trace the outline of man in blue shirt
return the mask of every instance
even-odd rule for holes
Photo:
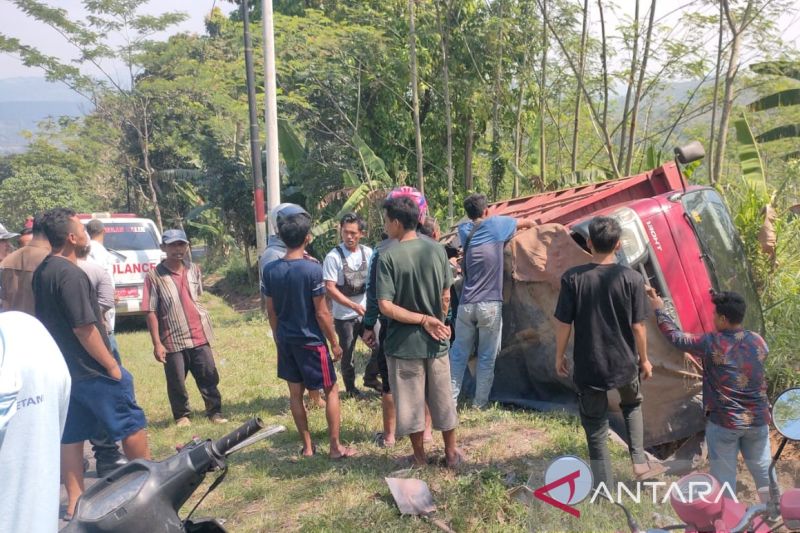
[[[320,264],[304,257],[305,248],[310,240],[311,219],[305,212],[288,215],[279,227],[279,233],[288,250],[285,256],[266,265],[262,275],[262,291],[265,296],[270,325],[278,350],[278,377],[287,381],[290,394],[290,408],[298,431],[303,442],[302,456],[312,456],[315,452],[308,426],[307,414],[303,402],[303,391],[323,389],[327,397],[326,408],[330,446],[329,455],[332,460],[353,456],[356,452],[339,442],[340,406],[333,360],[341,359],[342,351],[334,331],[332,318],[325,299],[325,287]],[[331,345],[332,359],[325,342],[326,338]]]
[[[462,267],[463,285],[455,327],[455,338],[450,353],[452,389],[454,398],[457,402],[468,359],[475,346],[476,335],[478,340],[477,353],[476,389],[473,404],[480,409],[487,405],[493,383],[495,360],[501,346],[503,286],[503,249],[506,242],[511,239],[517,229],[527,229],[536,224],[531,220],[518,220],[505,216],[489,216],[486,195],[475,193],[464,199],[464,207],[467,215],[471,220],[459,226],[459,235],[465,258]]]

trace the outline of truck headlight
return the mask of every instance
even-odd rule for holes
[[[622,233],[620,238],[621,250],[627,260],[628,264],[633,265],[645,256],[648,250],[648,241],[641,221],[637,214],[630,208],[625,207],[617,210],[610,215],[618,221],[622,228]]]

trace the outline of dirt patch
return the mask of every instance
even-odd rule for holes
[[[261,299],[259,294],[253,294],[250,292],[243,292],[241,286],[231,284],[229,281],[218,274],[211,274],[205,278],[204,282],[208,291],[213,294],[221,298],[236,311],[242,313],[261,309]]]
[[[549,443],[549,438],[543,430],[511,422],[498,422],[485,427],[466,430],[461,430],[458,439],[459,445],[469,457],[470,462],[484,463],[496,465],[520,466],[537,457],[541,449]]]

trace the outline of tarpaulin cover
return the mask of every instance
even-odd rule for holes
[[[565,227],[559,224],[544,224],[520,233],[505,247],[505,268],[502,348],[497,360],[492,400],[544,410],[565,410],[577,413],[576,395],[571,380],[559,378],[555,371],[555,319],[553,315],[557,301],[561,275],[570,267],[590,262],[592,257],[574,241]],[[647,323],[648,354],[654,368],[654,377],[643,383],[645,436],[646,447],[670,442],[692,435],[703,429],[701,394],[701,377],[698,370],[685,362],[683,354],[667,343],[656,326],[655,318]],[[616,390],[609,395],[613,426],[622,429]],[[572,355],[571,343],[567,355]]]

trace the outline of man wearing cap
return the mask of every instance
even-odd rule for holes
[[[267,247],[259,259],[259,272],[263,273],[266,265],[284,257],[287,252],[287,248],[279,234],[279,228],[283,221],[291,215],[299,214],[303,214],[310,217],[306,210],[294,203],[282,203],[270,210],[269,217],[269,222],[274,233],[268,237]],[[327,406],[319,390],[308,390],[310,405],[323,409]],[[316,259],[309,255],[304,250],[304,257],[311,260],[316,261]],[[263,279],[262,280],[261,289],[264,290]]]
[[[41,213],[32,221],[32,238],[29,244],[13,252],[0,262],[0,299],[3,311],[21,311],[33,316],[35,312],[34,295],[32,285],[33,273],[51,251],[51,247],[41,225]]]
[[[0,261],[6,258],[13,250],[13,245],[11,242],[11,240],[19,236],[19,233],[10,232],[6,229],[4,225],[0,224]]]
[[[192,373],[205,404],[207,417],[214,423],[224,423],[228,421],[221,415],[221,396],[218,389],[219,377],[210,344],[214,340],[209,313],[199,304],[198,299],[203,292],[200,268],[189,261],[189,242],[184,230],[172,229],[163,232],[161,249],[167,256],[155,269],[149,271],[145,279],[142,308],[147,310],[146,320],[153,344],[155,358],[164,365],[168,395],[174,419],[178,426],[189,426],[191,412],[184,380],[188,372]]]

